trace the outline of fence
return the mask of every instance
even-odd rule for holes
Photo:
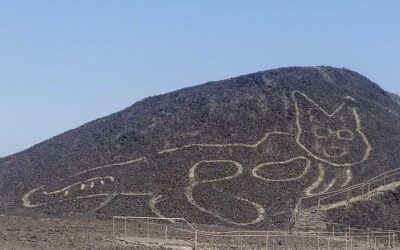
[[[265,231],[230,231],[216,232],[199,230],[182,218],[129,217],[125,216],[114,216],[112,220],[113,236],[118,239],[141,244],[167,247],[175,249],[215,250],[224,249],[250,250],[265,249],[269,250],[288,249],[377,249],[383,248],[388,249],[400,247],[399,240],[400,231],[386,231],[379,229],[356,229],[346,225],[321,221],[317,219],[315,223],[324,225],[313,232]],[[292,223],[295,223],[301,213],[316,211],[317,215],[326,210],[373,197],[381,193],[400,186],[400,168],[382,174],[366,182],[333,192],[302,198],[298,202],[293,214]]]
[[[388,249],[400,246],[399,241],[399,232],[391,231],[384,231],[377,229],[362,230],[339,224],[329,223],[326,231],[314,232],[263,231],[212,231],[198,230],[184,219],[180,218],[127,217],[125,216],[116,216],[112,218],[113,232],[113,236],[118,239],[139,244],[177,249],[214,250],[226,249],[247,250],[262,250],[299,249],[344,249],[348,250],[363,249],[375,249],[384,248]]]
[[[114,216],[112,219],[113,237],[122,240],[129,242],[134,242],[148,245],[171,246],[178,246],[185,248],[191,249],[192,247],[197,248],[196,244],[198,235],[196,229],[183,218],[167,218],[145,217]]]

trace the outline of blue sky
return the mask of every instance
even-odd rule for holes
[[[6,1],[0,0],[0,113],[2,118],[0,125],[0,157],[19,151],[60,133],[102,116],[118,111],[145,97],[163,93],[212,80],[217,80],[266,69],[298,65],[328,65],[353,69],[375,81],[388,91],[400,93],[400,1],[339,1],[254,1],[250,0],[236,1],[229,0],[177,1],[99,1]]]

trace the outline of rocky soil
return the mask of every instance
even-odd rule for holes
[[[72,249],[126,249],[149,250],[158,248],[151,248],[141,245],[137,245],[113,239],[112,234],[112,226],[111,221],[107,220],[86,219],[78,218],[62,218],[42,217],[22,215],[10,215],[0,214],[0,249],[16,249],[21,250],[41,249],[45,250],[50,249],[57,249],[61,250]]]

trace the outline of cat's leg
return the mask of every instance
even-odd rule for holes
[[[185,195],[189,203],[198,210],[207,214],[212,217],[229,224],[241,226],[253,225],[264,220],[265,216],[265,211],[262,206],[237,194],[241,190],[232,191],[237,185],[238,179],[243,173],[243,167],[239,162],[228,160],[207,160],[199,162],[192,166],[189,172],[189,183],[186,188]]]
[[[320,173],[318,167],[309,158],[302,156],[298,156],[287,160],[262,163],[254,167],[252,171],[252,176],[256,178],[253,183],[259,182],[263,197],[263,201],[268,211],[269,219],[272,221],[288,221],[291,217],[291,213],[296,206],[300,198],[304,197],[305,190],[309,189],[308,192],[313,192],[314,186],[319,184],[318,178]]]
[[[309,196],[313,195],[317,195],[326,194],[330,192],[336,191],[346,187],[351,183],[352,177],[352,173],[350,167],[335,167],[328,164],[322,163],[318,163],[318,177],[315,182],[314,182],[309,186],[305,189],[305,195]]]

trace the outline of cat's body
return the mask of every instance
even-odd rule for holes
[[[86,210],[97,210],[105,207],[118,208],[118,198],[135,199],[140,203],[148,204],[150,210],[144,213],[151,212],[158,216],[190,218],[194,214],[201,212],[206,221],[219,220],[229,224],[244,226],[260,223],[266,219],[275,220],[283,214],[282,210],[291,211],[299,198],[335,190],[350,184],[351,180],[351,167],[368,159],[371,147],[361,129],[360,119],[356,109],[345,102],[331,114],[327,112],[301,92],[293,92],[296,114],[297,133],[293,134],[276,131],[267,132],[259,141],[252,144],[235,143],[231,144],[193,144],[161,151],[152,155],[129,161],[94,168],[77,174],[54,184],[32,190],[23,197],[23,202],[26,207],[56,207],[61,210],[64,203],[79,202],[88,203],[83,206]],[[283,199],[279,197],[291,197],[291,199]]]

